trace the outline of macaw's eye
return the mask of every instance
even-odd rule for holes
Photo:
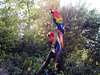
[[[50,36],[49,34],[48,37]]]

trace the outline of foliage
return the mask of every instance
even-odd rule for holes
[[[46,58],[50,50],[47,44],[48,41],[47,36],[48,31],[46,28],[46,24],[49,20],[50,22],[50,15],[49,15],[47,10],[49,7],[46,9],[45,10],[43,5],[40,4],[47,2],[46,6],[48,6],[50,2],[51,7],[58,7],[58,1],[56,2],[55,0],[55,2],[47,0],[43,0],[37,3],[38,6],[39,4],[39,7],[36,7],[36,5],[33,0],[2,0],[4,1],[0,1],[3,3],[4,7],[0,8],[0,69],[3,69],[9,75],[33,75],[35,72],[39,70],[41,65]],[[66,75],[99,75],[100,73],[100,59],[99,61],[100,55],[100,14],[97,13],[96,10],[88,10],[83,4],[82,6],[78,6],[72,7],[73,6],[61,8],[62,15],[64,20],[65,28],[64,38],[65,46],[63,53],[63,57],[65,68]],[[48,68],[53,69],[54,67],[54,62],[50,62],[52,63],[48,66]],[[62,72],[57,75],[63,75]]]
[[[64,57],[67,57],[63,60],[65,60],[66,70],[67,74],[70,75],[97,75],[99,72],[100,67],[99,65],[100,63],[98,62],[99,60],[99,52],[98,52],[99,50],[96,45],[99,45],[99,43],[95,43],[98,41],[96,39],[98,35],[99,31],[100,24],[99,21],[100,16],[96,11],[96,10],[87,11],[87,9],[83,6],[77,8],[75,7],[68,7],[70,8],[65,7],[62,9],[63,19],[64,17],[65,29],[65,37],[64,35],[65,41],[65,52]]]

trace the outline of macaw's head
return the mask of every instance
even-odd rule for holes
[[[50,12],[53,13],[54,13],[54,9],[50,9]]]

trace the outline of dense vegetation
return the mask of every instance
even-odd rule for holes
[[[47,11],[42,4],[42,2],[46,2],[46,0],[43,0],[38,3],[40,7],[39,7],[35,4],[34,0],[4,0],[0,2],[1,6],[2,5],[0,8],[0,75],[4,75],[2,74],[5,73],[8,75],[34,75],[34,72],[38,70],[43,61],[46,57],[49,52],[48,46],[47,44],[48,40],[47,36],[48,30],[46,30],[46,24],[49,20],[50,22],[50,16]],[[89,10],[83,5],[78,5],[74,7],[70,6],[71,7],[64,7],[59,10],[61,10],[64,21],[65,27],[65,31],[64,38],[65,46],[63,54],[63,57],[66,75],[100,75],[100,15],[95,9],[91,10]],[[51,1],[49,2],[56,7],[58,7],[58,3],[55,3]],[[49,66],[51,68],[52,66],[53,65]]]

